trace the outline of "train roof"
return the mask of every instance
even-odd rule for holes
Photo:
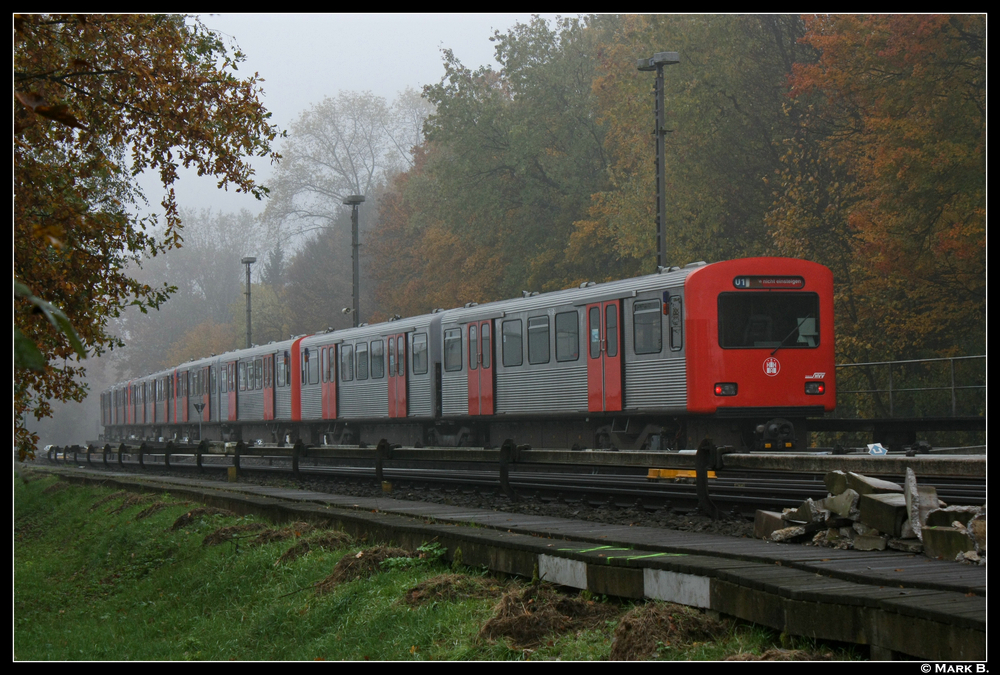
[[[580,306],[600,301],[633,296],[646,291],[682,286],[687,276],[708,264],[704,262],[695,262],[682,267],[664,268],[660,273],[603,283],[585,283],[576,288],[537,294],[448,310],[443,313],[443,324],[460,324],[482,319],[497,318],[507,311],[518,312],[565,306]]]
[[[375,337],[382,337],[419,330],[439,321],[445,325],[456,325],[478,320],[503,317],[506,312],[519,312],[571,306],[581,306],[605,300],[632,297],[644,292],[683,286],[688,276],[711,265],[724,264],[699,261],[680,267],[662,268],[658,273],[609,282],[582,284],[578,287],[479,304],[471,303],[467,306],[352,328],[327,331],[232,351],[195,360],[161,371],[121,382],[112,388],[125,386],[129,383],[210,364],[219,361],[228,362],[287,350],[299,338],[305,346],[335,344],[345,341]],[[794,260],[801,262],[810,262],[797,259],[763,257],[729,261],[736,264],[761,261]]]
[[[407,333],[426,328],[441,319],[441,312],[398,319],[394,319],[376,324],[366,325],[311,335],[303,340],[303,346],[334,344],[346,341],[390,336],[400,333]]]

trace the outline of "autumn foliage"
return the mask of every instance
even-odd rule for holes
[[[839,280],[838,325],[840,351],[846,360],[857,361],[982,353],[985,348],[985,146],[986,140],[985,17],[972,15],[806,16],[804,41],[819,53],[816,62],[797,64],[789,81],[791,103],[802,111],[801,126],[784,144],[785,154],[777,185],[777,201],[768,218],[777,241],[793,253],[829,262]]]
[[[233,73],[243,57],[195,19],[170,15],[15,15],[14,25],[14,278],[37,296],[63,310],[88,351],[96,356],[120,343],[108,333],[108,321],[129,304],[154,308],[165,300],[171,288],[146,285],[127,276],[126,267],[181,244],[181,225],[172,187],[181,165],[218,178],[219,187],[263,196],[266,190],[256,182],[247,155],[276,157],[269,146],[277,133],[258,98],[260,87],[257,75],[241,79]],[[47,363],[40,369],[18,368],[15,384],[15,440],[22,454],[32,450],[35,439],[22,425],[28,411],[40,418],[49,413],[47,399],[80,400],[85,393],[78,379],[84,371],[66,333],[57,331],[23,299],[15,296],[15,329],[38,348]],[[135,206],[146,203],[133,177],[144,171],[156,171],[164,191],[160,202],[164,219],[138,219]]]
[[[417,164],[394,181],[379,216],[383,241],[375,246],[378,296],[387,312],[404,314],[517,295],[520,290],[547,290],[654,271],[656,249],[653,74],[636,71],[636,59],[666,50],[679,52],[681,62],[665,69],[668,264],[759,255],[785,255],[823,262],[835,271],[838,361],[855,362],[985,353],[985,16],[977,15],[792,16],[788,15],[604,15],[549,23],[539,19],[494,36],[498,68],[467,69],[446,51],[444,78],[424,93],[436,105]]]

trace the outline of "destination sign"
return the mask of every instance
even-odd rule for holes
[[[804,279],[799,276],[738,276],[733,279],[733,286],[739,289],[798,289],[804,287]]]

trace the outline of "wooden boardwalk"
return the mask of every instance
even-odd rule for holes
[[[869,645],[873,659],[913,658],[935,660],[986,660],[986,568],[893,551],[865,552],[776,543],[647,527],[631,527],[401,500],[388,497],[366,498],[192,478],[155,477],[60,467],[40,467],[71,480],[113,482],[136,489],[167,490],[238,510],[263,512],[278,519],[327,519],[350,533],[414,548],[433,538],[454,554],[460,547],[464,564],[530,577],[536,573],[545,580],[599,594],[677,602],[730,615],[797,635]]]

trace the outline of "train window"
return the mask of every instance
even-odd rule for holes
[[[601,351],[600,326],[600,306],[595,306],[589,309],[589,328],[590,332],[589,349],[591,359],[596,359],[600,357]]]
[[[254,388],[259,390],[263,388],[263,361],[261,357],[257,357],[254,362],[255,378],[255,383]]]
[[[634,349],[636,354],[644,354],[659,353],[662,348],[662,323],[661,319],[662,305],[659,299],[645,301],[638,301],[633,304]]]
[[[310,358],[310,353],[308,348],[305,348],[302,352],[301,358],[300,379],[300,385],[303,386],[307,384],[308,363]]]
[[[683,323],[682,300],[681,296],[671,296],[669,302],[669,317],[670,347],[672,351],[678,351],[682,349],[683,345]]]
[[[412,366],[414,374],[426,374],[428,370],[427,337],[427,333],[414,334],[412,344]]]
[[[384,344],[382,340],[375,340],[370,343],[371,361],[370,372],[372,379],[381,379],[384,374]]]
[[[341,371],[341,381],[352,381],[354,378],[354,359],[353,346],[348,344],[341,344],[341,361],[340,365]]]
[[[522,327],[520,318],[515,320],[510,320],[502,322],[502,340],[503,364],[505,367],[522,365],[523,361]]]
[[[556,359],[561,362],[579,360],[579,316],[577,310],[556,314],[555,323]]]
[[[528,317],[528,358],[529,364],[541,364],[548,363],[550,359],[549,336],[549,316]]]
[[[309,366],[308,370],[309,384],[319,384],[319,360],[315,356],[308,361]]]
[[[239,362],[239,391],[246,391],[247,387],[246,362]]]
[[[395,376],[396,372],[396,360],[395,337],[390,337],[388,340],[388,372],[390,378]]]
[[[397,348],[398,352],[397,365],[397,375],[401,377],[405,375],[406,363],[406,339],[404,336],[400,336],[397,340]]]
[[[450,372],[462,370],[462,333],[461,329],[455,328],[453,329],[448,329],[444,331],[444,366],[445,370]]]
[[[359,342],[356,346],[356,351],[357,363],[356,374],[358,380],[367,380],[368,378],[369,367],[368,354],[368,344],[364,342]]]
[[[490,368],[491,364],[491,322],[487,322],[482,324],[481,332],[482,350],[481,359],[483,368]]]
[[[605,325],[606,347],[606,354],[609,358],[617,356],[618,346],[618,308],[617,304],[608,304],[605,309]]]
[[[475,370],[478,368],[479,356],[478,352],[479,344],[478,339],[477,324],[469,324],[469,366],[470,370]]]
[[[757,293],[721,293],[718,300],[719,318],[719,346],[725,348],[813,348],[819,345],[819,296],[814,293],[761,292]]]
[[[324,347],[320,348],[321,360],[321,376],[322,382],[328,382],[330,378],[330,356],[328,348]]]

